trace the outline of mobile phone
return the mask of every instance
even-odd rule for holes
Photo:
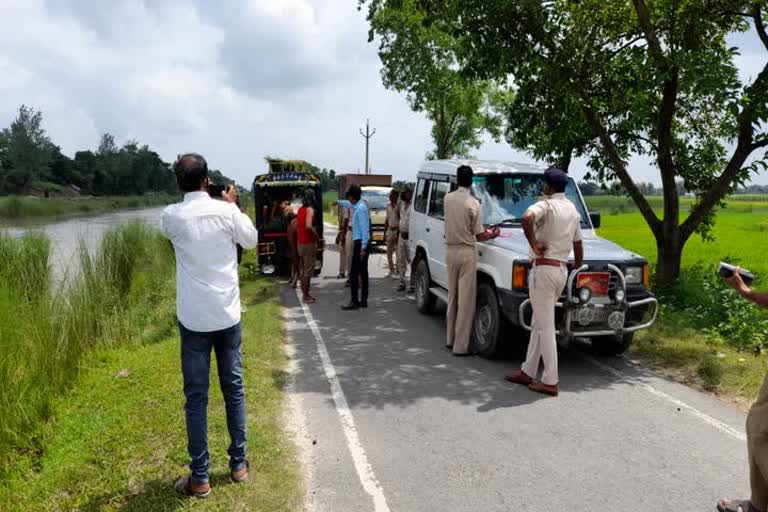
[[[225,186],[211,184],[208,187],[208,194],[214,199],[223,200],[222,195],[226,188]]]
[[[729,278],[733,276],[736,271],[736,266],[724,262],[720,262],[718,270],[718,275],[725,278]],[[754,282],[755,278],[754,274],[744,269],[739,269],[739,273],[743,280],[745,284],[749,286]]]

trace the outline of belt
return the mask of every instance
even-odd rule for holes
[[[558,260],[547,258],[538,258],[534,260],[534,266],[545,266],[562,267],[566,267],[567,265],[565,262]]]

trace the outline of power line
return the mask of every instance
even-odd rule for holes
[[[365,174],[370,174],[369,159],[369,151],[370,139],[375,135],[376,131],[374,128],[371,133],[370,126],[370,119],[367,119],[366,124],[366,130],[364,134],[361,128],[360,133],[365,139],[366,148],[365,155]]]

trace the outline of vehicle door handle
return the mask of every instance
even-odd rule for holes
[[[430,232],[432,230],[428,227],[424,230],[426,230],[426,232]]]

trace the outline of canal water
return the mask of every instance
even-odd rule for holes
[[[44,234],[52,241],[52,250],[51,265],[54,275],[61,277],[77,272],[78,264],[77,257],[78,247],[81,241],[90,249],[98,247],[104,233],[111,228],[134,221],[141,221],[153,227],[158,227],[164,206],[146,209],[126,210],[90,216],[78,216],[51,222],[32,222],[14,226],[0,226],[1,230],[8,232],[13,236],[21,236],[27,232],[39,232]]]

